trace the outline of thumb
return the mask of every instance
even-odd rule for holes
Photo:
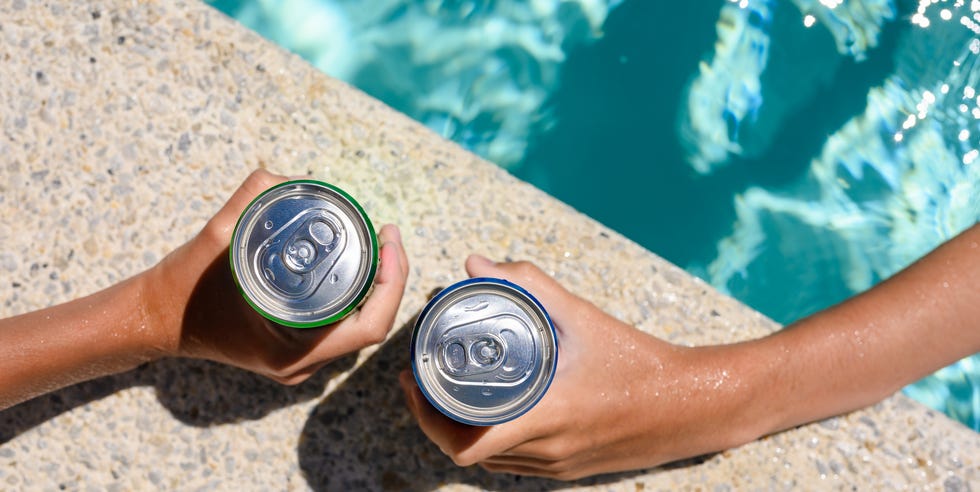
[[[240,216],[247,206],[261,193],[275,185],[287,181],[286,177],[270,173],[262,169],[257,169],[251,173],[214,216],[210,220],[208,224],[225,245],[230,241],[233,230]]]
[[[589,310],[596,309],[590,303],[568,291],[550,276],[532,263],[525,261],[498,263],[479,255],[469,255],[464,266],[471,277],[492,277],[506,280],[518,285],[526,290],[539,300],[558,327],[566,326],[577,317],[581,317],[588,314]]]

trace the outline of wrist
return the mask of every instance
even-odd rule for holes
[[[663,438],[664,429],[669,429],[673,435],[672,444],[656,450],[653,462],[664,462],[734,448],[757,439],[767,433],[772,420],[766,401],[767,384],[765,380],[765,368],[751,343],[725,345],[688,347],[669,344],[652,338],[653,348],[649,350],[651,367],[636,372],[643,375],[640,385],[655,389],[646,393],[649,397],[644,404],[650,409],[659,409],[664,412],[662,419],[643,418],[637,424],[647,439]]]
[[[146,358],[153,359],[178,356],[180,348],[180,335],[183,312],[179,284],[170,271],[172,260],[169,256],[151,268],[143,272],[134,278],[140,326],[139,331],[138,349]]]
[[[784,430],[832,415],[833,411],[823,408],[830,402],[821,400],[812,377],[817,375],[813,369],[821,365],[811,360],[807,350],[800,346],[801,340],[792,333],[793,327],[788,327],[763,338],[736,345],[742,364],[746,391],[743,411],[745,420],[751,422],[748,427],[755,435],[753,439]],[[824,373],[824,377],[831,377],[829,373]]]
[[[141,274],[105,289],[66,303],[0,320],[0,330],[4,335],[4,349],[7,356],[0,357],[0,408],[4,407],[77,382],[129,370],[160,357],[160,352],[152,346],[145,306],[145,277]]]
[[[730,351],[740,374],[738,395],[735,400],[737,406],[732,410],[735,417],[732,427],[733,438],[738,446],[785,428],[780,424],[785,420],[786,410],[785,406],[794,400],[785,394],[786,386],[782,383],[781,372],[786,368],[782,359],[784,351],[768,338],[727,345],[726,350]]]
[[[788,399],[777,396],[780,391],[770,371],[778,371],[779,367],[772,355],[762,353],[773,348],[751,341],[726,345],[689,348],[695,360],[691,364],[700,375],[695,381],[701,380],[699,392],[705,400],[699,404],[710,411],[710,415],[705,416],[705,421],[715,423],[709,433],[714,435],[712,451],[737,447],[752,441],[777,430],[774,426],[780,419],[780,410],[775,404]]]

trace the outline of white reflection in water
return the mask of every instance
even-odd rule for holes
[[[776,191],[753,186],[736,198],[736,221],[732,233],[718,244],[718,255],[704,273],[711,283],[779,319],[792,313],[816,309],[828,290],[842,297],[859,292],[894,273],[980,219],[980,142],[978,138],[980,66],[977,14],[980,3],[922,1],[902,33],[895,54],[895,71],[879,86],[868,90],[865,112],[853,118],[831,135],[801,181]],[[977,354],[907,389],[909,393],[980,430],[980,372]],[[713,116],[713,125],[742,125],[738,132],[713,131],[699,135],[691,160],[692,167],[704,173],[726,162],[729,155],[745,149],[754,128],[738,118],[725,103],[720,110],[689,115],[688,122]],[[834,35],[840,52],[860,57],[855,48],[872,46],[882,23],[894,16],[889,4],[864,3],[881,7],[878,15],[865,15],[863,21],[843,22],[852,34],[865,34],[860,43],[850,43],[851,51],[841,51],[840,37]],[[692,98],[710,99],[728,84],[742,88],[759,86],[759,91],[745,97],[758,103],[754,110],[761,116],[784,101],[763,99],[767,89],[756,81],[730,80],[711,87],[709,94],[694,94],[698,79],[692,83]],[[820,269],[841,272],[838,280],[821,277]],[[806,288],[822,291],[812,296]],[[832,13],[842,16],[841,5]],[[774,47],[780,39],[766,40]],[[725,50],[716,48],[715,58]]]
[[[323,71],[367,91],[378,90],[385,92],[387,101],[444,136],[505,167],[518,163],[524,156],[530,133],[548,127],[554,120],[541,111],[547,97],[557,87],[560,69],[568,50],[599,38],[607,15],[622,0],[500,0],[495,2],[434,0],[422,1],[386,0],[254,0],[236,15],[239,21],[301,56]]]

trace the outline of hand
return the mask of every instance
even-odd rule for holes
[[[488,470],[570,479],[601,473],[642,468],[743,444],[766,434],[867,406],[941,367],[980,350],[980,330],[975,329],[980,310],[975,295],[980,289],[980,224],[976,224],[899,273],[863,293],[762,338],[735,344],[687,348],[672,345],[633,329],[572,294],[529,263],[495,264],[483,257],[470,257],[466,264],[469,275],[505,278],[526,288],[540,300],[555,322],[559,339],[558,369],[551,388],[534,408],[513,421],[494,427],[470,427],[450,420],[428,404],[409,373],[403,372],[400,379],[409,407],[424,432],[459,465],[479,464]]]
[[[322,366],[339,357],[384,340],[392,325],[406,284],[408,264],[397,227],[388,224],[379,231],[380,263],[373,292],[360,308],[338,323],[323,328],[297,329],[278,326],[261,316],[250,307],[236,288],[229,266],[228,247],[234,227],[240,215],[255,196],[286,178],[260,170],[250,175],[224,206],[191,241],[176,250],[144,275],[144,311],[152,332],[157,334],[157,348],[164,355],[209,359],[247,369],[286,384],[296,384],[306,379]]]
[[[684,348],[659,340],[611,317],[583,299],[571,294],[539,269],[527,262],[497,264],[478,256],[471,256],[465,264],[469,275],[504,278],[529,290],[546,308],[556,325],[559,338],[558,371],[550,389],[538,404],[527,413],[511,422],[491,427],[474,427],[451,421],[428,403],[408,370],[399,375],[408,405],[424,433],[460,466],[478,464],[490,471],[570,479],[601,473],[643,468],[740,444],[756,437],[759,426],[743,417],[747,390],[740,380],[745,366],[729,347]]]
[[[230,271],[228,251],[231,233],[241,212],[256,195],[285,179],[260,170],[250,176],[199,234],[149,270],[97,292],[66,303],[0,320],[0,409],[77,382],[127,370],[161,357],[174,356],[205,358],[244,368],[291,385],[305,380],[320,367],[338,357],[384,339],[392,325],[406,283],[408,265],[397,227],[387,225],[380,230],[380,265],[373,292],[359,310],[334,325],[306,330],[277,327],[254,311],[238,292]]]

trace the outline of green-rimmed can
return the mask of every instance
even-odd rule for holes
[[[365,298],[373,285],[378,263],[378,241],[369,218],[359,204],[348,194],[335,186],[315,180],[293,180],[270,188],[254,199],[241,215],[232,236],[229,253],[233,276],[243,296],[256,311],[277,324],[297,328],[312,328],[337,322],[356,308]]]

